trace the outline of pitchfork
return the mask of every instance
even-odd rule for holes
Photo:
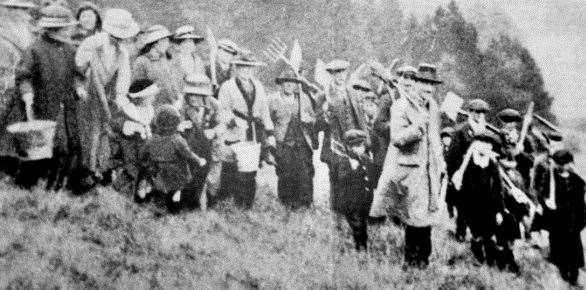
[[[286,57],[285,53],[286,53],[288,47],[281,39],[277,37],[272,40],[271,41],[267,48],[263,53],[268,60],[275,63],[281,60],[293,70],[296,76],[296,77],[300,77],[299,72],[299,64],[296,65],[292,63],[292,61]]]

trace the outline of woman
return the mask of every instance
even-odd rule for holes
[[[5,1],[0,4],[0,170],[10,175],[15,175],[18,164],[18,160],[12,137],[6,131],[6,125],[24,120],[23,104],[16,91],[15,82],[15,73],[27,48],[33,43],[35,35],[30,12],[37,7],[33,3],[21,0],[22,1]]]
[[[78,9],[76,13],[76,19],[79,23],[76,31],[71,39],[79,43],[88,37],[95,34],[101,30],[102,22],[99,12],[99,8],[94,4],[90,2],[83,2]]]
[[[153,105],[157,108],[166,104],[175,105],[179,109],[182,84],[182,77],[180,71],[172,63],[168,55],[168,51],[170,47],[170,38],[171,34],[168,29],[161,25],[157,25],[148,29],[143,38],[144,47],[141,51],[140,55],[134,62],[133,67],[133,79],[147,79],[156,83],[162,91],[156,97]]]
[[[204,68],[202,60],[196,51],[196,45],[200,43],[204,40],[204,37],[196,34],[194,27],[188,25],[178,27],[173,36],[173,41],[176,45],[176,51],[173,55],[173,63],[181,70],[183,78],[188,75],[191,75],[204,73]]]
[[[103,31],[87,38],[81,43],[76,55],[76,64],[79,70],[85,74],[87,81],[87,91],[80,94],[81,102],[79,109],[79,125],[82,144],[82,160],[84,167],[94,174],[99,179],[106,183],[111,182],[111,170],[113,166],[110,159],[111,155],[110,141],[111,129],[109,124],[112,114],[118,110],[118,106],[115,101],[117,96],[126,96],[131,80],[131,71],[129,55],[125,44],[138,33],[139,27],[129,12],[123,9],[110,9],[104,13]]]

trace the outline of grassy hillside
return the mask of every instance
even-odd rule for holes
[[[24,289],[71,288],[116,288],[125,289],[160,288],[209,288],[232,289],[275,288],[348,288],[425,289],[486,288],[509,289],[558,289],[564,285],[553,266],[545,263],[540,253],[520,243],[514,248],[524,274],[519,277],[484,267],[474,268],[468,247],[453,242],[446,231],[447,225],[435,230],[433,238],[434,251],[430,268],[425,271],[414,270],[405,272],[401,270],[401,247],[403,240],[400,229],[390,225],[371,227],[372,252],[367,256],[358,255],[349,250],[350,240],[346,241],[346,250],[335,263],[331,253],[331,219],[329,211],[319,207],[295,213],[287,213],[275,200],[270,170],[264,170],[260,176],[262,186],[256,204],[252,212],[242,212],[229,205],[222,205],[219,209],[205,213],[194,212],[173,216],[166,215],[152,207],[139,207],[112,190],[102,188],[85,197],[71,197],[65,193],[29,192],[14,189],[8,185],[0,184],[0,288]]]

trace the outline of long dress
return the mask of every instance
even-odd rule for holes
[[[115,101],[117,95],[125,95],[128,90],[131,77],[129,56],[125,47],[113,48],[106,33],[98,33],[82,42],[76,56],[76,63],[79,69],[85,73],[88,98],[80,101],[79,110],[79,126],[82,149],[82,164],[92,172],[101,174],[113,168],[112,156],[117,149],[111,141],[112,133],[110,122],[113,114],[119,110]]]

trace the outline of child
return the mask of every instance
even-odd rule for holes
[[[562,149],[554,153],[552,157],[554,164],[553,177],[554,183],[551,195],[543,197],[545,201],[544,216],[548,221],[549,238],[550,246],[550,260],[558,267],[561,277],[573,285],[577,285],[578,279],[579,269],[584,266],[583,247],[581,241],[580,233],[585,226],[584,203],[585,184],[582,178],[572,171],[573,156],[568,150]]]
[[[157,112],[154,129],[155,133],[152,138],[147,142],[145,150],[142,156],[142,160],[148,161],[150,166],[148,174],[152,178],[156,193],[161,193],[165,195],[168,208],[171,212],[178,210],[178,205],[181,198],[181,191],[188,182],[191,181],[191,175],[190,164],[197,164],[201,167],[206,166],[206,160],[197,155],[191,151],[185,139],[178,133],[177,128],[181,121],[179,112],[171,105],[162,105]]]
[[[130,86],[128,96],[116,99],[120,109],[113,117],[112,126],[113,131],[117,133],[121,151],[122,171],[113,185],[116,190],[128,195],[134,195],[138,193],[136,197],[140,200],[145,197],[145,192],[137,192],[139,179],[142,175],[142,167],[140,163],[139,154],[143,149],[147,141],[152,137],[151,128],[151,124],[155,114],[152,104],[154,98],[160,91],[157,85],[152,81],[145,79],[140,79],[133,82]]]
[[[215,197],[219,187],[222,164],[220,160],[222,147],[223,144],[220,141],[224,128],[223,122],[220,122],[219,105],[218,101],[213,96],[213,90],[210,80],[203,74],[192,74],[186,76],[184,90],[183,88],[184,100],[181,110],[182,119],[186,120],[180,126],[184,131],[184,135],[191,149],[197,154],[209,160],[208,166],[199,170],[193,170],[194,178],[186,190],[195,193],[190,196],[195,196],[201,192],[202,196],[198,196],[200,203],[206,203],[207,193],[211,197]],[[208,204],[200,204],[200,208],[204,209]],[[208,192],[202,192],[204,190]]]
[[[478,263],[485,263],[492,266],[496,261],[496,246],[493,240],[497,227],[503,221],[504,205],[501,180],[498,169],[498,165],[492,157],[495,154],[493,150],[500,145],[496,136],[488,131],[474,135],[474,140],[469,149],[462,166],[454,173],[452,180],[456,190],[467,193],[462,198],[464,212],[472,234],[471,249]],[[474,182],[462,182],[462,180],[474,180]]]
[[[376,185],[375,173],[372,160],[367,154],[365,142],[367,137],[366,132],[355,129],[351,129],[344,133],[344,140],[346,144],[347,151],[346,155],[337,154],[336,170],[341,186],[341,191],[338,195],[338,210],[345,218],[352,230],[356,250],[363,251],[367,251],[367,220],[374,189]]]

